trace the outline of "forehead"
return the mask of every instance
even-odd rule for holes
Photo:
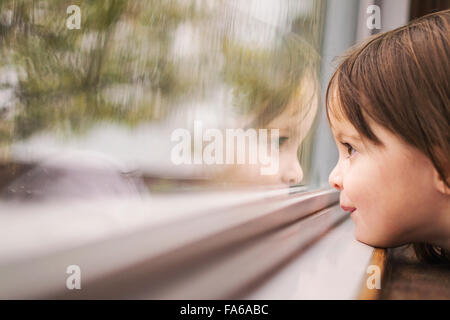
[[[340,99],[338,87],[338,80],[335,78],[331,80],[327,99],[327,105],[326,107],[330,122],[332,121],[330,120],[345,120],[346,118],[345,113],[344,115],[344,110],[341,104]],[[334,123],[330,123],[331,126]]]
[[[357,131],[347,118],[341,105],[339,97],[336,82],[338,81],[334,81],[331,85],[327,107],[327,110],[330,126],[334,136],[339,136],[343,134],[348,134],[352,133],[354,135]]]

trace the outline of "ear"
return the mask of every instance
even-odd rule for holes
[[[436,169],[434,169],[433,172],[433,183],[436,189],[441,193],[445,195],[450,195],[450,186],[449,188],[450,182],[450,177],[448,177],[446,182],[444,182]]]

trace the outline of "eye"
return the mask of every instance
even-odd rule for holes
[[[356,151],[351,144],[345,142],[341,142],[342,145],[347,149],[348,157],[349,159]]]
[[[279,136],[279,146],[283,145],[289,138],[285,136],[281,136],[280,138]]]

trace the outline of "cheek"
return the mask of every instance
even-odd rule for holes
[[[383,162],[379,159],[361,161],[353,166],[346,179],[344,188],[346,195],[357,209],[352,216],[355,226],[355,235],[358,240],[374,246],[386,247],[399,245],[419,239],[421,235],[421,230],[431,219],[434,196],[430,190],[432,185],[430,169],[423,166],[418,168],[417,161],[410,161],[400,158],[391,157]]]
[[[353,163],[349,164],[347,171],[345,174],[344,185],[344,194],[357,209],[366,210],[374,206],[376,202],[374,200],[381,196],[382,196],[382,182],[376,168],[367,161],[363,159],[358,159]]]
[[[395,242],[401,232],[403,216],[397,214],[399,208],[398,197],[394,197],[392,188],[395,187],[392,183],[392,173],[386,165],[382,166],[374,161],[362,161],[365,159],[358,159],[345,176],[344,191],[345,195],[349,200],[357,209],[351,216],[355,224],[355,236],[357,240],[373,246],[388,246]]]

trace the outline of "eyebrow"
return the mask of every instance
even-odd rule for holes
[[[344,137],[350,138],[350,139],[358,141],[361,141],[361,137],[359,135],[351,134],[345,134],[339,131],[338,130],[337,134],[334,134],[334,130],[333,133],[338,140],[342,139]]]
[[[362,141],[362,139],[359,133],[355,130],[358,133],[354,134],[348,134],[342,133],[342,130],[338,130],[340,129],[336,126],[333,126],[333,124],[330,120],[330,129],[332,132],[332,133],[336,138],[338,140],[342,139],[343,137],[347,137],[354,140],[358,141]]]

